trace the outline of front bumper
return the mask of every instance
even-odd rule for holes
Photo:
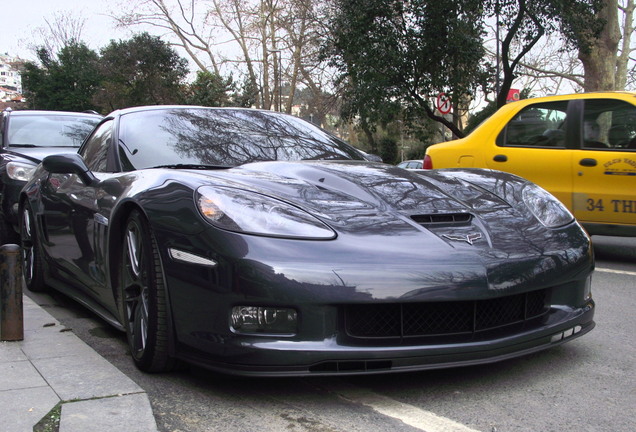
[[[229,341],[226,353],[229,357],[222,359],[185,347],[179,352],[179,357],[193,364],[224,373],[248,376],[292,376],[373,374],[417,371],[475,365],[492,363],[526,355],[554,347],[573,340],[591,331],[596,326],[593,320],[594,304],[591,300],[585,308],[577,310],[555,310],[546,324],[538,328],[505,337],[473,342],[407,346],[365,347],[344,346],[339,344],[336,337],[319,342],[267,341],[252,339]]]
[[[194,252],[197,242],[224,253],[205,256],[219,264],[213,268],[172,262],[168,255],[163,256],[174,327],[174,355],[188,362],[225,373],[260,376],[290,376],[402,372],[489,363],[528,354],[555,346],[582,336],[594,328],[594,303],[589,294],[589,280],[594,264],[587,238],[567,249],[544,250],[539,255],[507,256],[455,252],[451,257],[443,250],[425,250],[373,241],[384,248],[369,249],[369,243],[304,242],[252,237],[222,244],[214,237],[168,240],[159,235],[159,243]],[[464,302],[498,302],[503,298],[514,298],[539,291],[546,293],[541,312],[522,319],[515,319],[473,331],[415,336],[401,335],[352,335],[343,313],[349,306]],[[298,311],[298,330],[294,335],[239,334],[230,328],[230,310],[237,305],[293,308]]]

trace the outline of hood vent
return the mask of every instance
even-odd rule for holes
[[[439,214],[417,215],[412,215],[411,218],[417,223],[424,226],[456,225],[464,225],[469,224],[472,218],[472,215],[468,213],[451,213],[449,214]]]

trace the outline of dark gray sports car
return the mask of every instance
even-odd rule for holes
[[[177,359],[235,374],[269,376],[400,372],[494,362],[559,345],[592,331],[594,310],[590,284],[594,263],[589,238],[569,212],[546,191],[516,176],[488,170],[414,171],[366,160],[368,156],[310,124],[291,116],[260,110],[157,106],[119,110],[103,119],[77,153],[46,157],[22,192],[20,204],[25,280],[32,291],[50,286],[78,300],[127,334],[135,364],[148,372],[171,370]]]

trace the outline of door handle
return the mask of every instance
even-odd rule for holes
[[[589,167],[593,167],[597,165],[597,160],[592,158],[583,158],[585,159],[581,159],[579,163],[582,166]]]
[[[500,154],[496,155],[495,155],[493,159],[496,162],[507,162],[508,159],[506,155]]]

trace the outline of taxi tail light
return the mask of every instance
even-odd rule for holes
[[[431,157],[429,155],[425,155],[424,157],[423,164],[423,169],[433,169],[433,165]]]

